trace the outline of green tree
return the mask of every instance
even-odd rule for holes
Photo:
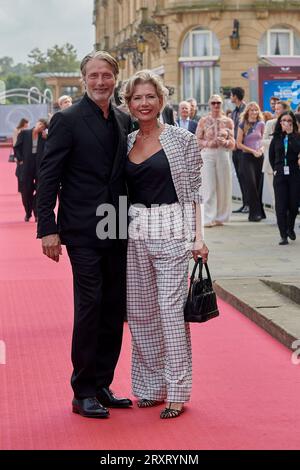
[[[5,56],[5,57],[0,58],[0,75],[6,75],[6,74],[11,72],[13,67],[13,59],[10,57]]]
[[[12,57],[2,57],[0,60],[0,80],[4,82],[6,90],[16,89],[22,88],[29,89],[34,86],[40,89],[41,91],[45,89],[45,82],[41,79],[34,76],[31,71],[28,65],[20,63],[15,66]],[[15,97],[7,99],[7,104],[22,104],[27,103],[27,99],[20,97]]]
[[[80,63],[77,58],[77,52],[73,45],[67,43],[62,46],[55,45],[51,48],[48,49],[46,53],[42,51],[38,48],[33,49],[28,56],[29,58],[29,66],[33,74],[45,72],[75,72],[79,70]]]

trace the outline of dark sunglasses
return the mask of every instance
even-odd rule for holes
[[[220,105],[223,103],[219,102],[213,101],[209,104],[216,105]]]

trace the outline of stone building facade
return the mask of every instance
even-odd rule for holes
[[[242,86],[246,91],[246,98],[256,99],[256,70],[259,65],[300,65],[300,0],[206,0],[202,1],[190,0],[95,0],[94,9],[94,21],[96,32],[95,48],[109,50],[119,59],[121,67],[120,80],[124,80],[138,69],[149,68],[162,75],[172,94],[171,99],[173,103],[194,96],[200,105],[205,106],[211,93],[225,91],[233,86]]]

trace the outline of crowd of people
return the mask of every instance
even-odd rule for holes
[[[177,117],[167,102],[168,91],[160,78],[148,70],[138,72],[126,82],[123,90],[124,104],[116,107],[111,101],[116,85],[119,70],[117,61],[107,51],[89,53],[80,64],[86,91],[82,99],[74,105],[68,97],[61,97],[59,103],[62,110],[51,116],[50,125],[41,118],[33,129],[24,129],[28,122],[20,123],[14,144],[26,222],[34,213],[37,223],[37,233],[42,242],[43,255],[58,263],[65,244],[72,268],[74,291],[74,323],[72,345],[73,372],[71,382],[74,393],[72,411],[88,418],[108,418],[108,408],[131,408],[131,399],[117,397],[110,388],[121,348],[123,324],[126,313],[132,337],[132,387],[139,409],[167,404],[159,415],[163,419],[177,418],[184,410],[184,404],[190,400],[192,377],[191,343],[189,325],[184,320],[183,312],[187,294],[189,259],[201,257],[206,264],[209,251],[203,237],[201,202],[204,208],[204,224],[207,228],[222,225],[229,220],[231,212],[231,155],[241,188],[243,203],[238,212],[248,214],[250,222],[258,222],[265,217],[262,201],[263,174],[273,176],[275,207],[282,245],[296,238],[294,227],[300,197],[300,139],[295,116],[287,107],[287,103],[276,100],[270,121],[266,123],[258,103],[244,103],[244,90],[238,87],[231,90],[231,101],[236,105],[230,116],[224,113],[222,96],[215,94],[209,98],[209,114],[198,119],[197,104],[192,98],[179,104]],[[128,241],[122,227],[113,225],[113,237],[100,230],[111,222],[107,215],[112,206],[121,221],[129,215]],[[129,199],[129,212],[122,202],[124,197]],[[57,218],[55,212],[58,197],[59,203]]]

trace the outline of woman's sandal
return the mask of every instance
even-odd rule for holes
[[[171,407],[172,403],[170,403],[170,407],[165,408],[161,413],[160,416],[161,419],[166,419],[175,418],[179,416],[183,413],[184,409],[183,405],[181,409],[175,409]]]
[[[145,408],[157,406],[163,403],[163,399],[162,401],[146,399],[141,399],[137,402],[137,406],[140,408]]]

